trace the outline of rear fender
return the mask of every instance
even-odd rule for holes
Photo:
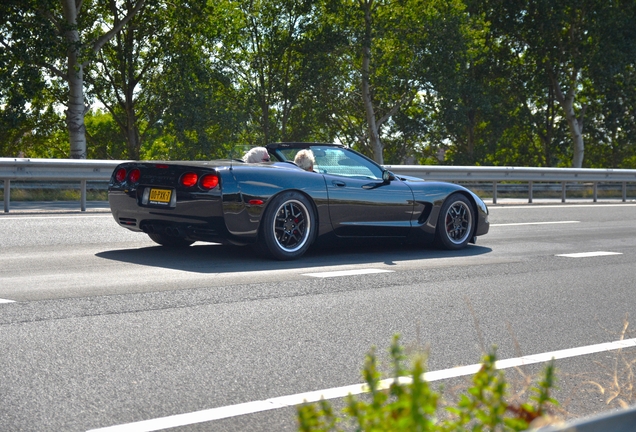
[[[328,201],[325,182],[322,175],[293,169],[278,169],[270,167],[251,167],[238,167],[232,170],[232,177],[233,183],[226,198],[225,183],[223,191],[224,215],[227,228],[232,235],[252,241],[257,240],[261,219],[268,204],[276,195],[285,191],[297,191],[305,195],[312,204],[319,223],[319,233],[323,227],[328,225],[330,230],[330,220],[328,214]]]

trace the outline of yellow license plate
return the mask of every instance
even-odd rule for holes
[[[152,204],[169,204],[171,197],[172,190],[168,189],[150,189],[149,202]]]

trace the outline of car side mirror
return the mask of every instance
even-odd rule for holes
[[[395,175],[389,171],[387,170],[383,170],[382,176],[384,183],[388,183],[396,179]]]

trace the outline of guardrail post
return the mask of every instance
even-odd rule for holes
[[[595,182],[593,184],[593,202],[596,203],[597,201],[597,196],[598,184],[599,183]]]
[[[626,202],[627,194],[627,182],[623,182],[622,185],[622,202]]]
[[[86,211],[86,189],[87,181],[85,180],[81,180],[81,210],[82,212]]]
[[[7,213],[9,212],[10,194],[10,180],[6,179],[4,181],[4,212]]]
[[[497,181],[493,182],[493,204],[496,204],[497,202]]]
[[[562,188],[561,199],[563,204],[564,203],[566,202],[566,182],[562,182],[561,184]]]
[[[532,203],[533,201],[533,181],[529,181],[528,184],[528,203]]]

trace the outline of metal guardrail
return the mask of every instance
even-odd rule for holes
[[[80,211],[86,211],[86,181],[103,181],[108,182],[115,167],[123,161],[99,160],[49,159],[0,158],[0,177],[4,182],[4,213],[9,212],[11,188],[11,181],[78,181],[80,185]]]
[[[479,182],[492,183],[493,203],[497,203],[498,184],[502,182],[528,182],[528,202],[533,203],[533,184],[542,182],[561,183],[561,201],[566,202],[567,183],[593,183],[593,202],[597,201],[598,183],[622,184],[622,202],[627,201],[627,183],[636,184],[636,170],[620,169],[585,169],[563,168],[445,166],[397,165],[386,165],[386,168],[398,174],[417,177],[427,180],[436,180],[454,182]],[[79,181],[81,193],[80,209],[86,211],[86,181],[101,181],[108,182],[115,167],[123,161],[117,160],[30,159],[11,158],[0,158],[0,179],[4,180],[4,211],[9,212],[11,181]]]
[[[544,182],[561,183],[561,201],[566,202],[567,183],[593,183],[593,201],[597,203],[599,183],[614,183],[622,185],[622,201],[625,202],[627,198],[627,183],[636,183],[636,170],[626,169],[545,168],[523,167],[490,167],[442,166],[400,165],[398,166],[386,166],[386,168],[398,174],[413,176],[429,180],[435,180],[455,182],[492,182],[493,192],[493,203],[497,203],[497,187],[498,183],[510,181],[528,182],[528,202],[533,203],[533,186],[535,182]]]

